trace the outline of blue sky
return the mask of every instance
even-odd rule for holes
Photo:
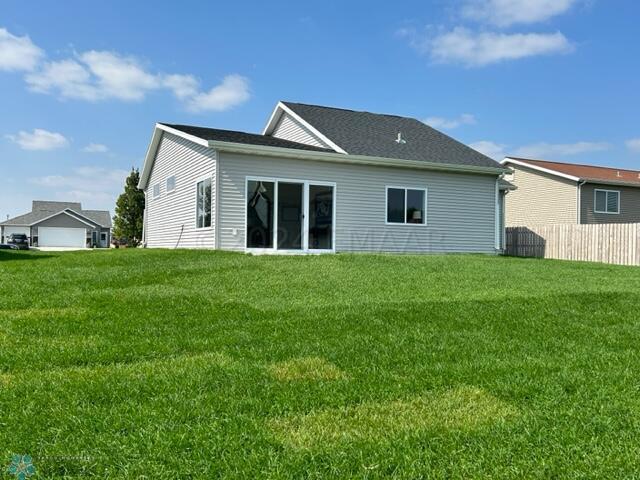
[[[507,154],[640,169],[640,32],[637,27],[640,3],[630,0],[479,0],[382,2],[325,0],[321,2],[130,2],[43,1],[3,0],[0,29],[0,219],[29,211],[31,199],[83,201],[83,207],[113,209],[124,176],[132,166],[140,167],[156,120],[258,132],[279,99],[411,116],[424,120],[458,139],[498,158]]]

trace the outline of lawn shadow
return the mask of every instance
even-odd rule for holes
[[[22,251],[8,250],[0,250],[0,262],[4,261],[25,260],[38,260],[43,259],[50,258],[54,257],[54,255],[29,252]]]

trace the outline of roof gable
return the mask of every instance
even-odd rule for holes
[[[31,226],[36,225],[45,220],[61,215],[67,215],[76,219],[92,227],[98,227],[111,228],[112,224],[109,211],[93,210],[81,210],[81,203],[73,202],[59,202],[35,201],[31,204],[37,208],[28,213],[0,222],[0,225]],[[69,205],[75,208],[66,207]]]
[[[567,163],[514,157],[507,157],[502,163],[511,163],[525,166],[534,169],[576,181],[584,181],[592,183],[604,183],[621,184],[640,187],[640,171],[591,165]]]
[[[499,164],[494,160],[415,119],[405,117],[289,102],[280,102],[284,107],[293,112],[309,126],[322,134],[347,154],[457,165],[464,165],[499,168]],[[400,133],[402,140],[398,141]]]

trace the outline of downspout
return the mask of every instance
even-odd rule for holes
[[[580,225],[581,223],[581,187],[587,182],[583,180],[578,182],[577,187],[577,224]]]
[[[495,242],[494,246],[496,251],[500,251],[501,244],[500,239],[500,225],[499,198],[499,182],[502,177],[502,174],[496,178],[495,187]]]

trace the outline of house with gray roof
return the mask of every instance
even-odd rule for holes
[[[32,247],[78,248],[108,248],[111,241],[111,230],[112,224],[109,212],[100,210],[86,210],[82,209],[81,203],[71,202],[43,201],[33,201],[31,212],[0,222],[0,243],[4,243],[10,234],[26,234]]]
[[[459,252],[496,253],[502,250],[504,196],[513,186],[502,179],[507,169],[490,158],[413,118],[279,101],[260,134],[165,123],[156,123],[138,183],[146,196],[143,242],[146,247],[181,248],[205,248],[257,253],[396,252],[401,253]]]

